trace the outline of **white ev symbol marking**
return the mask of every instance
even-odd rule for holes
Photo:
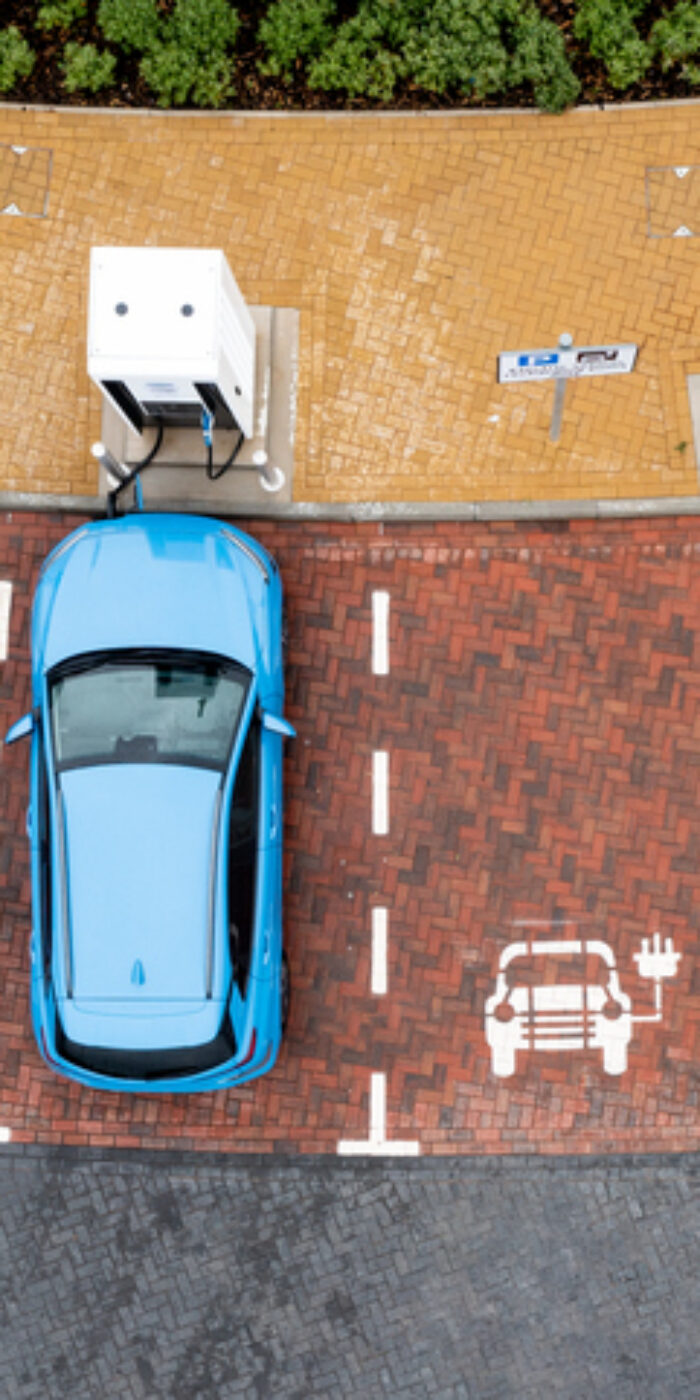
[[[621,988],[613,949],[602,940],[527,940],[508,944],[499,960],[495,990],[485,1003],[485,1029],[493,1074],[504,1079],[514,1074],[517,1050],[572,1050],[586,1048],[602,1049],[604,1072],[618,1076],[626,1070],[633,1023],[662,1021],[662,980],[676,976],[680,955],[674,951],[672,939],[666,937],[663,949],[660,933],[653,934],[653,941],[643,938],[640,952],[634,954],[639,977],[654,981],[655,1011],[650,1015],[633,1015],[631,999]],[[548,970],[571,967],[572,959],[585,960],[586,971],[582,980],[538,980],[538,968],[543,968],[543,959],[548,959]],[[518,967],[507,971],[517,961]]]

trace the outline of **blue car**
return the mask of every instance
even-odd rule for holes
[[[44,562],[34,601],[31,639],[33,709],[9,730],[6,744],[31,734],[30,805],[27,817],[32,873],[31,1005],[38,1046],[51,1068],[94,1088],[147,1092],[212,1090],[234,1086],[268,1071],[275,1062],[288,1012],[289,976],[282,944],[282,741],[295,732],[283,718],[282,591],[277,565],[256,541],[225,523],[186,515],[136,514],[88,524],[68,536]]]

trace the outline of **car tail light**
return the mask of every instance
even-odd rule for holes
[[[256,1047],[256,1030],[253,1029],[249,1047],[247,1053],[243,1059],[239,1062],[240,1066],[247,1065],[254,1058]]]

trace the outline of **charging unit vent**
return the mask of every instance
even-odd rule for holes
[[[138,431],[162,422],[165,427],[198,427],[204,408],[212,414],[216,428],[239,428],[247,439],[253,436],[256,337],[254,323],[223,253],[215,250],[97,247],[91,250],[88,332],[88,374],[129,425]]]

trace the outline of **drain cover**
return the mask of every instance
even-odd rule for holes
[[[696,165],[680,166],[652,167],[646,169],[646,188],[648,219],[648,236],[653,237],[692,237],[700,234],[700,166]]]
[[[12,216],[43,218],[47,215],[52,153],[48,148],[25,147],[18,145],[0,145],[0,214]]]

